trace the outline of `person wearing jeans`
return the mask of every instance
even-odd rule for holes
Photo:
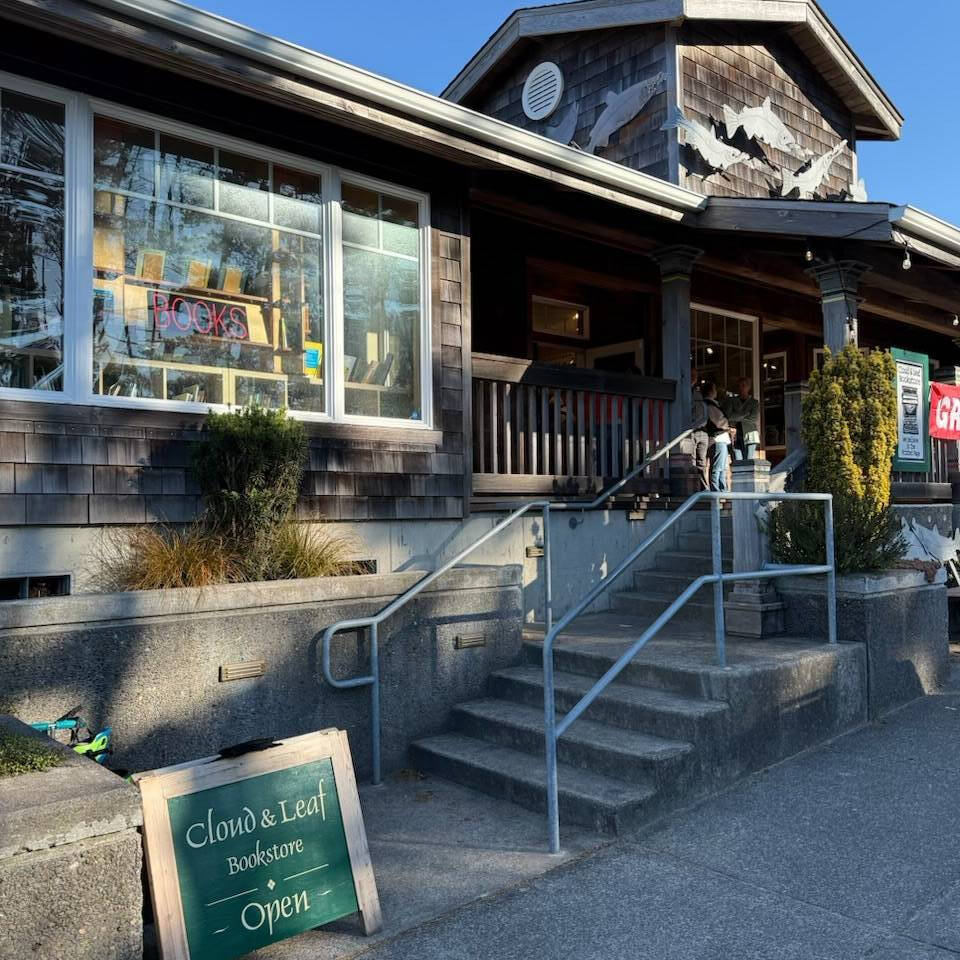
[[[732,446],[734,460],[738,461],[755,459],[760,438],[759,429],[760,412],[758,400],[751,395],[752,380],[748,377],[741,377],[738,381],[736,394],[728,397],[723,406],[723,410],[730,424],[736,428],[737,432],[736,440]]]
[[[710,463],[710,489],[714,491],[727,491],[729,487],[727,481],[727,470],[732,436],[735,432],[717,402],[717,389],[715,384],[707,383],[701,389],[707,419],[706,431],[710,439],[709,459]]]
[[[700,484],[702,490],[710,490],[709,450],[710,438],[703,427],[693,432],[691,436],[693,447],[695,466]],[[693,368],[691,372],[692,396],[692,424],[700,424],[706,419],[706,413],[703,398],[701,392],[701,384],[697,369]]]

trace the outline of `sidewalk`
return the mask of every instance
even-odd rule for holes
[[[798,960],[946,960],[960,956],[960,687],[917,702],[884,720],[755,776],[736,787],[633,838],[627,838],[570,862],[513,890],[475,902],[368,951],[370,960],[456,960],[460,958],[616,960],[731,960],[787,958]]]

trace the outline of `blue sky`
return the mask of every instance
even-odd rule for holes
[[[950,0],[821,0],[821,5],[907,119],[900,143],[862,143],[860,168],[872,199],[912,204],[960,224],[960,190],[957,185],[955,149],[960,151],[956,99],[960,92],[960,57],[955,46],[960,35],[960,1]],[[193,0],[195,5],[432,93],[438,93],[518,3],[511,0],[465,0],[457,5],[443,0],[216,0]]]

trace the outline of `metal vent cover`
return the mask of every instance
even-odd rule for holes
[[[542,62],[531,71],[525,82],[522,93],[522,106],[527,117],[532,120],[541,120],[551,115],[560,103],[564,89],[564,81],[562,73],[558,65],[552,62]]]

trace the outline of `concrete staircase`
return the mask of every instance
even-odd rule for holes
[[[865,656],[860,645],[829,646],[818,638],[777,638],[774,642],[728,639],[728,667],[713,667],[712,588],[709,584],[657,638],[650,642],[558,743],[560,813],[562,822],[583,824],[610,835],[628,830],[679,803],[687,802],[866,720]],[[458,705],[452,712],[449,732],[418,741],[411,746],[412,762],[420,769],[537,810],[546,808],[543,726],[542,631],[531,627],[525,634],[524,662],[491,675],[487,698]],[[559,639],[554,650],[557,715],[567,712],[640,633],[700,573],[710,571],[709,513],[689,515],[672,549],[659,555],[654,570],[636,571],[630,588],[613,596],[611,611],[583,616]],[[724,518],[725,535],[729,536],[729,518]]]

